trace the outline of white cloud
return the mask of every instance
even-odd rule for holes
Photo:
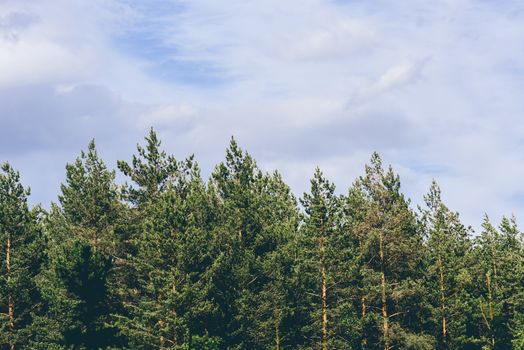
[[[409,63],[405,63],[393,67],[389,69],[382,75],[380,77],[377,82],[373,85],[372,90],[379,92],[385,91],[393,88],[410,82],[417,78],[417,76],[421,68],[420,64]]]
[[[280,168],[298,194],[305,190],[315,165],[320,164],[343,192],[361,170],[369,154],[376,149],[399,170],[404,180],[404,189],[419,202],[434,176],[441,184],[450,206],[462,212],[467,223],[479,224],[484,210],[496,216],[524,209],[513,195],[524,192],[522,163],[524,66],[524,6],[518,2],[455,1],[343,2],[322,0],[280,1],[203,0],[147,2],[120,1],[41,0],[0,2],[0,119],[16,148],[4,139],[0,153],[33,173],[28,154],[70,161],[71,153],[95,135],[108,150],[108,160],[130,156],[134,144],[151,124],[158,127],[167,147],[180,157],[195,152],[206,173],[219,161],[232,133],[265,167]],[[40,200],[49,200],[43,194],[38,197],[39,179],[32,176],[34,192]],[[26,126],[44,125],[43,131]]]

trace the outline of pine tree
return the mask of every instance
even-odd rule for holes
[[[254,334],[256,327],[256,319],[253,314],[253,310],[257,308],[257,296],[266,282],[260,258],[264,254],[270,250],[274,249],[267,237],[262,233],[263,219],[260,215],[261,203],[259,194],[263,175],[250,155],[242,151],[234,139],[232,139],[226,153],[226,160],[218,165],[213,172],[210,184],[215,200],[216,225],[214,231],[216,241],[221,243],[218,249],[222,251],[221,260],[223,270],[222,274],[227,275],[227,285],[221,284],[223,291],[219,296],[221,312],[224,316],[222,323],[224,327],[220,332],[224,334],[226,344],[233,349],[251,348],[255,349],[261,347],[256,338],[259,334]]]
[[[114,257],[121,257],[123,241],[125,241],[124,234],[119,226],[119,222],[122,206],[119,201],[119,194],[115,182],[115,171],[109,171],[103,161],[99,158],[94,141],[90,140],[87,152],[82,151],[80,156],[76,159],[75,163],[66,165],[66,182],[60,186],[63,194],[59,195],[60,209],[71,236],[75,238],[81,238],[89,242],[94,252],[99,250]]]
[[[495,310],[494,289],[493,279],[497,275],[499,259],[499,253],[497,247],[498,236],[499,234],[486,215],[482,226],[483,230],[476,240],[475,259],[476,263],[474,276],[476,277],[477,295],[475,302],[478,306],[478,312],[474,314],[477,315],[479,332],[477,336],[480,342],[490,349],[494,349],[496,342],[493,326],[494,318],[498,310]]]
[[[118,324],[122,332],[127,335],[133,348],[144,348],[157,347],[163,349],[202,346],[211,349],[219,345],[221,340],[209,334],[209,325],[214,316],[214,305],[208,296],[212,274],[209,270],[213,261],[210,255],[210,212],[206,187],[201,179],[199,169],[191,157],[181,163],[160,148],[161,143],[152,129],[146,140],[146,147],[137,146],[138,155],[133,157],[132,165],[119,161],[119,169],[135,183],[126,189],[126,197],[133,206],[132,230],[133,234],[133,253],[128,260],[132,278],[129,282],[129,292],[125,301],[127,313],[118,316]]]
[[[28,347],[33,334],[33,318],[41,306],[39,293],[35,285],[35,277],[39,272],[45,259],[43,239],[39,220],[41,211],[38,207],[30,211],[27,201],[29,190],[24,188],[20,181],[20,175],[7,162],[0,166],[0,240],[1,244],[0,255],[0,348],[5,348],[11,350]]]
[[[337,195],[333,184],[317,168],[311,181],[311,190],[301,198],[302,213],[293,194],[278,172],[264,173],[249,154],[232,139],[223,162],[217,165],[206,184],[192,156],[180,162],[163,150],[153,128],[130,163],[119,161],[118,166],[131,183],[119,188],[115,183],[115,172],[108,169],[98,154],[93,140],[73,164],[68,164],[58,203],[52,203],[49,212],[28,205],[29,190],[22,187],[19,174],[6,162],[0,169],[0,349],[171,349],[175,350],[308,349],[396,349],[481,350],[524,349],[524,238],[513,217],[504,217],[499,226],[493,226],[486,215],[480,234],[472,239],[472,230],[461,223],[460,217],[443,203],[438,185],[434,181],[417,216],[401,191],[399,176],[390,168],[385,170],[377,153],[345,195]]]
[[[122,265],[125,254],[125,231],[122,218],[123,207],[119,200],[119,195],[114,181],[115,175],[114,171],[109,171],[104,163],[99,157],[93,140],[89,143],[87,152],[82,151],[75,163],[66,165],[66,181],[61,187],[62,192],[59,196],[60,206],[54,204],[46,221],[46,232],[49,242],[49,261],[47,269],[39,278],[39,288],[46,300],[47,312],[45,319],[40,319],[39,339],[38,346],[45,348],[52,345],[74,346],[91,348],[95,346],[106,346],[119,343],[115,327],[107,327],[90,322],[111,323],[110,315],[118,310],[118,303],[115,286],[120,283],[114,270]],[[81,289],[103,288],[99,291],[82,291]],[[100,335],[105,337],[97,342],[95,338]],[[73,281],[66,278],[76,278],[81,280]],[[99,297],[105,299],[99,300],[92,299]]]
[[[142,230],[136,241],[137,254],[130,262],[136,275],[136,283],[133,287],[135,296],[127,305],[129,312],[128,316],[121,316],[118,323],[123,332],[129,336],[134,348],[147,348],[174,349],[183,346],[191,346],[193,341],[214,340],[206,335],[206,318],[213,318],[214,306],[207,296],[209,292],[209,278],[207,274],[212,262],[207,247],[210,240],[207,224],[207,211],[205,187],[200,178],[198,167],[189,160],[180,171],[181,176],[173,181],[149,208],[147,217],[142,224]]]
[[[299,217],[295,199],[288,186],[284,183],[280,174],[276,172],[271,175],[265,174],[262,180],[263,188],[260,195],[263,206],[261,210],[261,215],[264,219],[264,235],[271,238],[271,243],[273,247],[260,261],[262,273],[266,279],[266,283],[262,285],[258,293],[256,307],[251,313],[256,319],[254,323],[253,335],[257,338],[258,348],[266,348],[283,349],[296,347],[298,330],[296,326],[299,322],[300,314],[296,312],[294,305],[300,297],[295,289],[296,272],[295,268],[296,244],[296,234],[299,221]]]
[[[510,333],[509,337],[504,340],[503,344],[509,346],[510,341],[514,349],[524,349],[524,234],[517,228],[516,219],[513,215],[511,218],[504,217],[500,226],[502,240],[501,244],[503,261],[502,267],[506,272],[501,279],[505,288],[502,295],[505,304],[503,308],[503,319],[507,320],[508,324],[507,328],[501,327],[504,331],[508,330]]]
[[[303,273],[307,280],[308,303],[310,307],[310,324],[305,327],[310,338],[310,342],[308,346],[314,348],[318,347],[325,350],[332,348],[343,349],[353,348],[358,342],[358,319],[354,303],[356,294],[352,286],[357,268],[358,254],[352,240],[351,234],[343,224],[343,208],[341,199],[334,194],[335,186],[325,179],[321,171],[317,168],[311,181],[311,190],[309,194],[304,194],[302,201],[305,213],[304,223],[301,228],[302,252],[301,262]]]
[[[483,230],[477,239],[474,255],[477,263],[474,267],[476,273],[477,297],[475,301],[478,306],[476,314],[479,326],[477,336],[482,345],[490,349],[502,349],[511,348],[513,339],[517,337],[520,317],[523,307],[523,283],[524,279],[523,272],[523,260],[521,235],[516,225],[515,219],[503,218],[499,231],[494,227],[486,216],[482,225]]]
[[[221,323],[225,326],[221,331],[225,337],[226,343],[233,349],[262,349],[275,346],[282,346],[281,339],[288,337],[283,332],[282,326],[287,322],[287,312],[279,303],[268,304],[267,298],[273,278],[279,279],[282,286],[284,276],[278,259],[284,257],[277,254],[292,234],[297,221],[295,201],[287,188],[278,177],[262,173],[250,155],[242,151],[233,138],[226,152],[226,160],[215,168],[210,183],[210,189],[214,197],[216,221],[214,231],[215,241],[219,243],[220,256],[223,270],[226,277],[227,285],[221,284],[223,290],[218,297],[221,305],[221,313],[225,316]],[[275,300],[282,300],[286,294],[285,290],[275,290]]]
[[[355,183],[355,190],[360,191],[362,199],[358,215],[363,220],[354,224],[354,235],[360,243],[362,285],[361,297],[366,320],[363,337],[363,346],[371,348],[380,347],[385,350],[397,347],[405,349],[430,349],[434,347],[433,338],[422,331],[419,308],[425,305],[422,278],[423,274],[422,235],[408,202],[400,191],[400,179],[390,168],[384,173],[380,157],[375,152],[371,159],[371,164],[366,167],[366,174]]]
[[[467,292],[471,278],[469,274],[467,258],[471,251],[470,230],[460,222],[458,213],[450,211],[441,200],[441,191],[434,180],[428,194],[424,197],[427,209],[422,210],[421,223],[424,228],[426,240],[427,284],[428,295],[432,308],[432,320],[433,326],[427,326],[436,329],[432,333],[438,341],[438,349],[460,349],[465,345],[466,329],[467,320],[466,316],[467,308],[467,300],[471,297]]]
[[[132,204],[140,208],[156,200],[166,189],[177,176],[179,163],[173,156],[167,154],[160,148],[161,142],[158,138],[156,133],[152,127],[146,139],[146,146],[137,145],[138,155],[133,155],[131,164],[124,161],[118,161],[118,167],[123,174],[131,179],[137,185],[134,187],[130,185],[126,187],[125,196]]]

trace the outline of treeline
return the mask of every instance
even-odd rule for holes
[[[363,173],[343,195],[336,195],[334,185],[317,169],[312,177],[310,191],[297,200],[278,172],[262,173],[251,156],[240,149],[232,138],[224,160],[214,170],[209,180],[205,182],[193,157],[180,161],[164,152],[153,129],[130,162],[118,161],[118,168],[129,181],[121,187],[115,183],[115,171],[108,169],[97,153],[94,142],[73,163],[66,165],[66,178],[57,201],[48,211],[27,205],[28,190],[20,183],[19,174],[6,162],[0,170],[0,349],[323,349],[524,349],[524,258],[523,237],[512,216],[495,225],[485,218],[481,232],[475,234],[462,224],[457,213],[445,207],[437,183],[431,185],[423,207],[414,210],[401,191],[399,176],[383,165],[375,153]]]

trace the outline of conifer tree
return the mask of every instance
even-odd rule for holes
[[[146,206],[148,203],[153,202],[164,192],[177,175],[179,163],[173,156],[167,154],[160,148],[161,142],[158,138],[155,131],[152,127],[146,139],[146,146],[137,145],[138,154],[132,156],[132,162],[118,161],[118,169],[133,182],[137,186],[128,185],[125,190],[125,197],[134,205],[138,207]]]
[[[502,320],[507,321],[509,325],[500,328],[504,331],[496,333],[502,333],[504,339],[503,344],[507,345],[511,342],[513,349],[524,349],[524,235],[517,227],[515,215],[510,218],[504,217],[500,226],[501,236],[502,264],[502,268],[505,272],[501,278],[501,283],[504,287],[501,296],[504,301]],[[509,334],[505,333],[509,331]]]
[[[73,164],[66,164],[66,183],[61,185],[61,195],[59,195],[60,209],[71,236],[75,238],[80,238],[90,243],[93,251],[99,250],[114,257],[122,255],[122,243],[125,239],[119,223],[122,206],[119,201],[119,195],[115,182],[115,171],[109,171],[103,161],[99,158],[94,141],[90,140],[87,152],[82,151],[80,155]]]
[[[264,300],[263,295],[267,295],[272,278],[281,278],[276,274],[283,271],[272,263],[278,263],[278,249],[287,241],[295,226],[297,216],[294,199],[279,178],[262,173],[250,155],[242,151],[233,138],[226,152],[226,160],[215,168],[210,183],[210,188],[215,199],[216,224],[214,230],[215,240],[221,244],[221,261],[228,277],[228,281],[219,297],[223,308],[221,312],[226,316],[223,321],[227,344],[233,349],[262,349],[275,346],[281,346],[280,340],[286,337],[282,332],[282,319],[284,311],[280,304],[273,304],[273,310],[268,310],[268,305]],[[279,290],[280,296],[274,299],[282,298],[286,291]],[[272,324],[271,331],[267,331],[267,324]],[[276,335],[278,325],[279,336]],[[260,315],[257,311],[265,313]],[[276,222],[279,217],[280,223]]]
[[[362,221],[354,224],[354,233],[360,243],[362,265],[361,269],[362,279],[362,310],[366,310],[365,317],[374,321],[374,326],[371,330],[366,326],[363,342],[366,347],[388,350],[395,347],[407,349],[430,349],[434,347],[433,338],[425,333],[421,325],[419,308],[424,306],[424,292],[422,282],[423,271],[422,236],[416,222],[414,214],[409,207],[409,203],[400,191],[400,180],[390,167],[388,171],[383,170],[380,157],[376,153],[372,156],[370,165],[366,165],[366,174],[356,182],[355,187],[361,194],[363,207],[358,215]],[[419,305],[415,309],[412,305]]]
[[[225,341],[232,349],[253,348],[260,348],[254,333],[256,326],[256,320],[252,312],[256,307],[257,297],[265,281],[260,257],[274,248],[263,233],[263,219],[260,215],[261,202],[259,197],[263,175],[250,155],[243,152],[234,139],[231,139],[229,147],[226,151],[226,159],[215,168],[210,183],[212,192],[215,197],[215,209],[217,221],[214,234],[220,245],[223,274],[229,275],[227,285],[222,285],[223,291],[220,296],[221,313],[225,316],[223,320]]]
[[[35,277],[39,272],[45,259],[44,250],[44,243],[39,223],[39,208],[30,210],[27,201],[29,189],[24,188],[20,181],[20,175],[7,163],[3,163],[0,168],[0,276],[0,348],[10,350],[28,348],[33,335],[33,318],[41,306],[39,293],[35,285]]]
[[[311,193],[306,193],[301,201],[305,212],[304,224],[301,229],[302,253],[300,264],[303,270],[303,274],[307,279],[307,302],[310,308],[310,316],[309,323],[304,329],[310,338],[309,348],[319,348],[325,350],[333,348],[348,349],[353,348],[358,342],[358,318],[353,302],[356,296],[355,290],[351,288],[357,268],[358,256],[349,231],[344,230],[341,199],[334,194],[335,186],[325,179],[321,171],[317,168],[311,181]]]
[[[119,343],[115,327],[106,327],[102,324],[111,322],[110,314],[117,311],[119,302],[116,293],[119,282],[113,270],[116,266],[121,266],[125,253],[125,230],[122,220],[123,207],[120,202],[117,188],[114,183],[115,173],[109,170],[99,157],[93,139],[88,146],[87,152],[82,152],[73,164],[66,165],[66,181],[61,187],[62,192],[59,196],[60,205],[53,205],[45,226],[49,242],[49,258],[47,270],[43,272],[39,279],[39,288],[45,298],[47,313],[44,319],[40,319],[39,340],[39,347],[57,346],[100,347]],[[95,340],[101,335],[105,339]]]
[[[424,197],[427,209],[422,210],[421,223],[424,229],[426,239],[425,243],[426,247],[427,281],[428,296],[431,306],[433,316],[431,320],[435,329],[432,333],[438,341],[438,349],[459,349],[465,346],[467,318],[467,301],[471,297],[467,292],[470,288],[471,277],[467,268],[471,245],[469,238],[470,230],[460,222],[458,213],[452,212],[446,207],[441,198],[441,190],[434,180],[428,194]]]
[[[118,324],[121,330],[130,339],[132,348],[148,348],[155,347],[163,349],[198,346],[211,349],[219,344],[220,340],[209,334],[207,319],[213,319],[213,304],[207,297],[210,278],[208,271],[212,262],[209,253],[210,213],[205,185],[201,179],[198,166],[191,157],[181,163],[160,149],[161,143],[152,129],[146,139],[147,146],[137,146],[138,155],[133,156],[132,165],[120,160],[119,167],[124,174],[130,177],[134,184],[127,187],[126,198],[133,206],[133,254],[129,256],[129,266],[133,277],[129,282],[129,294],[125,301],[127,313],[118,316]]]
[[[483,230],[477,239],[474,255],[476,263],[475,268],[475,280],[477,298],[472,301],[478,304],[475,314],[479,326],[477,336],[479,342],[489,349],[505,349],[512,347],[512,340],[518,337],[512,326],[518,329],[519,317],[522,313],[523,301],[523,260],[521,235],[516,225],[515,219],[503,218],[499,231],[494,227],[486,216],[482,225]]]
[[[265,256],[261,257],[261,269],[266,281],[258,293],[256,307],[251,314],[256,318],[254,324],[253,335],[257,340],[258,348],[272,348],[276,349],[295,348],[300,341],[297,337],[300,314],[296,312],[295,305],[300,297],[299,292],[295,289],[296,283],[295,259],[296,255],[296,233],[299,222],[299,217],[295,199],[279,173],[265,174],[262,180],[263,184],[263,189],[260,195],[263,206],[260,214],[264,219],[264,235],[271,238],[270,244],[274,246]]]
[[[121,273],[123,282],[118,288],[118,292],[121,296],[121,300],[126,306],[127,311],[119,316],[118,327],[128,327],[121,321],[129,316],[130,306],[136,304],[140,295],[138,266],[140,262],[138,248],[145,234],[147,221],[151,219],[153,208],[167,188],[175,178],[179,163],[172,156],[168,156],[160,147],[161,143],[152,127],[145,138],[146,146],[137,145],[138,154],[133,155],[131,163],[124,161],[117,161],[118,169],[133,182],[125,185],[122,190],[122,197],[128,203],[126,214],[127,222],[126,228],[128,239],[126,247],[127,256]],[[122,329],[129,337],[129,329]]]
[[[205,341],[218,344],[219,340],[206,333],[207,319],[213,317],[214,306],[207,296],[210,288],[207,273],[211,263],[207,246],[210,240],[207,222],[206,192],[197,166],[189,159],[184,166],[180,166],[180,174],[149,207],[148,216],[142,224],[142,230],[136,241],[137,254],[131,261],[136,278],[134,297],[127,305],[129,314],[118,319],[121,330],[131,338],[133,348],[144,348],[177,349],[183,346],[192,346],[193,342]]]
[[[58,203],[52,203],[49,211],[28,207],[29,190],[21,186],[19,174],[6,162],[0,169],[0,349],[170,349],[177,350],[350,349],[487,350],[524,349],[524,242],[515,217],[504,217],[497,227],[486,218],[477,237],[443,202],[440,189],[434,181],[417,216],[401,191],[399,176],[390,168],[385,170],[377,153],[345,195],[337,195],[333,184],[317,168],[311,180],[311,190],[300,199],[303,211],[279,172],[264,173],[249,154],[232,138],[224,161],[216,166],[208,182],[204,181],[192,156],[180,162],[164,151],[153,128],[130,162],[119,161],[117,165],[130,182],[122,187],[115,185],[115,175],[99,157],[93,140],[73,164],[68,164]]]

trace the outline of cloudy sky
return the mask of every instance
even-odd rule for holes
[[[520,1],[454,1],[202,0],[180,1],[158,0],[0,0],[0,161],[9,161],[22,172],[23,181],[32,188],[32,200],[47,205],[56,195],[64,176],[64,164],[73,160],[93,136],[105,161],[113,168],[117,159],[129,159],[150,126],[157,128],[166,149],[181,159],[194,152],[206,176],[221,159],[232,134],[257,160],[263,170],[279,169],[297,194],[304,192],[314,168],[318,164],[343,193],[362,169],[375,149],[401,176],[404,192],[419,204],[433,177],[440,183],[449,207],[460,211],[465,223],[478,227],[485,211],[496,221],[504,214],[514,213],[524,219],[524,3]]]

